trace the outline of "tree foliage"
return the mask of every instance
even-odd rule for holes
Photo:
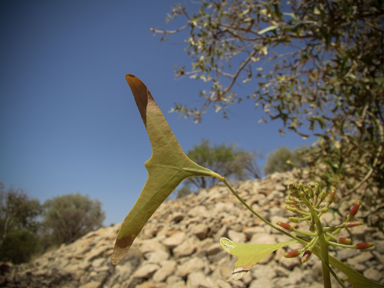
[[[176,191],[176,198],[182,198],[187,196],[192,193],[193,193],[188,187],[184,186],[182,187]]]
[[[251,178],[261,179],[261,173],[256,163],[256,158],[261,157],[250,151],[235,149],[235,145],[228,146],[224,143],[219,145],[216,144],[212,146],[210,145],[209,140],[204,140],[198,145],[194,145],[192,149],[187,153],[188,157],[200,165],[208,168],[228,178],[236,180],[245,180]],[[209,177],[194,177],[185,179],[186,186],[191,184],[198,188],[209,188],[214,186],[219,181],[217,178]]]
[[[69,194],[52,198],[45,201],[43,205],[44,209],[44,214],[45,219],[43,224],[46,230],[45,232],[48,236],[49,240],[52,244],[71,243],[87,233],[101,227],[102,223],[105,218],[105,213],[101,210],[102,203],[96,199],[90,199],[88,195],[84,196],[79,193],[75,194]]]
[[[188,33],[186,50],[192,61],[192,70],[182,67],[176,69],[177,76],[187,75],[211,84],[211,88],[200,92],[206,103],[200,108],[190,108],[177,103],[174,110],[200,121],[202,113],[210,106],[225,112],[228,104],[236,103],[243,98],[253,100],[272,119],[281,119],[284,124],[280,133],[289,128],[305,138],[309,135],[317,136],[317,140],[310,152],[310,167],[327,185],[342,186],[342,197],[358,190],[365,191],[366,200],[380,198],[384,185],[383,127],[384,121],[384,3],[378,0],[292,1],[254,1],[242,0],[232,1],[200,0],[198,12],[191,13],[184,7],[177,5],[166,18],[184,17],[186,25],[175,30],[152,29],[153,33],[163,33],[162,40],[183,30]],[[253,82],[254,92],[246,97],[236,94],[235,84],[248,85]],[[325,163],[326,169],[319,174],[317,168]]]
[[[10,261],[14,263],[19,263],[28,261],[31,256],[39,251],[40,247],[37,234],[37,231],[40,225],[38,218],[42,211],[40,204],[38,200],[29,198],[27,194],[22,189],[15,189],[12,187],[5,189],[4,185],[0,183],[0,259],[3,261]]]
[[[41,240],[39,236],[35,232],[25,229],[14,229],[9,232],[4,240],[0,249],[0,261],[7,261],[17,264],[28,262],[34,255],[39,255],[42,250]]]
[[[275,172],[285,172],[290,171],[294,168],[303,168],[307,166],[307,162],[305,161],[305,157],[304,153],[309,148],[305,146],[299,148],[295,148],[293,151],[288,148],[284,146],[281,146],[274,151],[268,154],[266,165],[263,170],[265,174],[271,174]]]

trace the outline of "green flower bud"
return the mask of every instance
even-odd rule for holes
[[[313,198],[314,194],[312,187],[309,183],[307,185],[308,193],[311,198]]]
[[[290,206],[285,206],[285,210],[286,209],[292,212],[297,213],[297,208],[293,206],[294,207]]]
[[[296,217],[289,217],[289,220],[294,223],[300,223],[300,219]]]
[[[321,209],[322,214],[323,213],[327,213],[328,211],[328,207],[324,207],[322,208]]]

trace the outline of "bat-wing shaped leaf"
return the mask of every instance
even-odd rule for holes
[[[245,276],[248,271],[258,262],[271,253],[280,248],[297,242],[296,240],[292,240],[287,242],[272,244],[246,244],[238,243],[226,238],[221,238],[220,241],[222,248],[230,254],[237,257],[238,259],[234,265],[234,269],[231,276],[228,280],[238,280]]]
[[[148,134],[152,147],[152,157],[144,164],[148,172],[148,178],[140,195],[132,209],[126,217],[119,231],[115,244],[112,256],[112,264],[117,265],[127,253],[134,240],[140,232],[145,224],[160,205],[185,178],[195,176],[212,176],[221,179],[224,178],[208,169],[202,167],[189,159],[183,151],[171,130],[160,109],[155,102],[150,92],[141,80],[133,75],[129,74],[125,76],[134,96],[135,100]]]

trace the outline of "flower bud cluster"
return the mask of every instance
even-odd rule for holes
[[[287,204],[286,209],[296,214],[295,217],[289,217],[290,222],[294,223],[307,222],[310,232],[299,231],[292,226],[286,223],[278,222],[275,224],[289,231],[295,232],[296,234],[305,236],[307,243],[305,247],[299,250],[287,252],[283,256],[287,258],[293,258],[302,255],[301,262],[305,263],[311,255],[313,249],[319,241],[319,237],[324,237],[327,244],[337,246],[361,250],[368,249],[375,245],[371,242],[352,245],[352,240],[349,238],[339,237],[335,236],[344,228],[351,228],[363,225],[362,221],[352,221],[361,206],[361,201],[358,201],[353,207],[343,223],[337,226],[329,227],[322,226],[320,219],[321,216],[329,211],[329,207],[333,202],[336,192],[335,188],[328,194],[325,190],[321,191],[318,182],[313,186],[309,184],[305,186],[301,183],[291,183],[288,187],[291,192],[285,202]]]

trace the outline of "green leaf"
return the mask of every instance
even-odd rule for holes
[[[369,279],[347,265],[343,263],[335,258],[331,256],[329,256],[329,264],[333,266],[342,272],[349,278],[345,279],[345,281],[349,282],[352,286],[354,288],[369,288],[380,287],[384,287],[384,285],[380,284]]]
[[[119,231],[115,244],[112,256],[112,264],[117,265],[127,253],[134,240],[140,232],[145,224],[160,205],[174,190],[184,178],[195,176],[212,176],[224,181],[224,178],[210,170],[200,166],[187,157],[177,141],[162,113],[160,109],[155,102],[150,92],[141,80],[133,75],[127,74],[126,79],[131,89],[152,145],[152,157],[144,164],[148,172],[148,178],[140,195],[132,209],[126,217]]]
[[[261,34],[259,35],[266,33],[277,29],[278,27],[278,25],[274,25],[270,26],[258,32],[258,34]]]
[[[238,280],[245,276],[248,271],[258,262],[271,253],[280,248],[297,242],[296,240],[292,240],[287,242],[272,244],[246,244],[238,243],[226,238],[221,238],[220,243],[223,249],[230,254],[237,257],[238,261],[234,265],[234,269],[231,276],[229,280]]]

